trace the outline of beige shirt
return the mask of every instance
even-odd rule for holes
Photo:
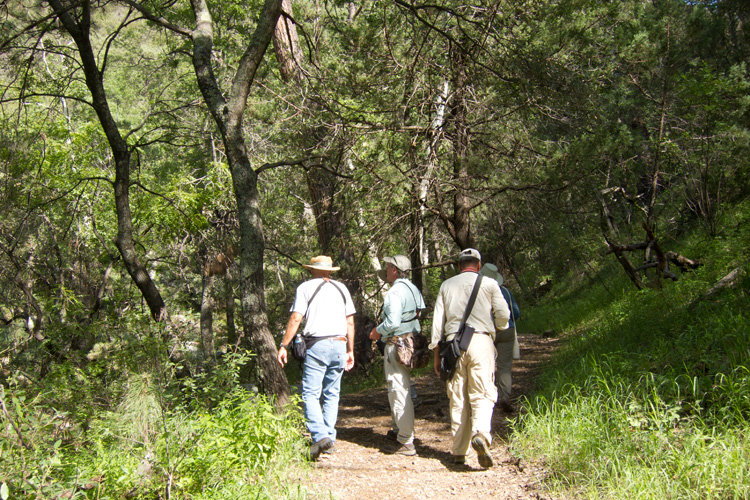
[[[478,275],[474,272],[467,271],[451,278],[442,283],[437,298],[434,309],[430,349],[434,349],[442,338],[450,339],[456,333],[463,318],[473,286]],[[478,332],[484,332],[490,334],[494,340],[495,330],[507,330],[510,311],[497,282],[493,279],[485,276],[482,281],[474,306],[466,323]]]

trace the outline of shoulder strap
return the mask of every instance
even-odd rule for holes
[[[311,303],[320,290],[326,283],[330,283],[340,294],[346,306],[346,298],[344,292],[336,285],[331,281],[324,280],[315,290],[313,294],[308,301],[307,308],[308,306],[308,312]],[[304,316],[307,317],[307,311]]]
[[[315,297],[323,286],[327,283],[324,279],[323,282],[317,287],[312,295],[308,301],[307,308],[304,317],[307,318],[307,314],[309,311],[310,305]]]
[[[479,273],[473,287],[466,309],[463,320],[459,326],[458,335],[458,346],[461,351],[466,351],[468,348],[473,335],[474,329],[467,327],[466,322],[473,308],[481,283],[483,276]]]
[[[346,298],[344,293],[333,281],[329,281],[329,283],[333,285],[337,290],[340,294],[345,305],[346,305]]]
[[[466,308],[465,313],[459,328],[463,326],[466,322],[472,311],[481,283],[483,276],[479,273],[474,285]]]
[[[404,281],[403,282],[399,282],[404,284],[410,292],[413,298],[415,306],[415,315],[411,318],[405,320],[403,319],[400,321],[405,322],[411,322],[420,317],[420,312],[419,305],[416,301],[416,297],[411,287]]]

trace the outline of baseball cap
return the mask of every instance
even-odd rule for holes
[[[481,261],[481,255],[478,250],[472,248],[468,248],[461,251],[459,255],[459,261],[467,259],[475,259]]]
[[[390,257],[386,257],[382,260],[386,263],[389,263],[393,265],[402,272],[406,272],[411,270],[411,262],[409,258],[403,255],[397,255]]]

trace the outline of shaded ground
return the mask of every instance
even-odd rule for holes
[[[341,500],[438,500],[446,498],[478,499],[552,499],[539,485],[546,472],[540,468],[520,461],[509,454],[507,445],[508,429],[507,420],[517,418],[518,405],[514,403],[515,412],[507,413],[496,407],[493,418],[493,440],[491,451],[496,466],[487,470],[480,468],[474,453],[468,455],[466,465],[458,466],[452,464],[450,422],[444,384],[432,373],[416,379],[418,402],[415,411],[416,457],[390,455],[383,452],[388,443],[384,437],[390,426],[390,417],[387,396],[384,387],[342,397],[337,428],[338,434],[335,453],[321,456],[312,477],[320,491],[330,491],[332,497]],[[513,363],[513,399],[529,393],[535,375],[553,350],[557,341],[531,334],[519,335],[522,359]]]

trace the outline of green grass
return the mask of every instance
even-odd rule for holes
[[[550,488],[579,498],[638,499],[750,499],[750,340],[748,311],[750,307],[750,275],[745,251],[748,247],[747,210],[738,210],[722,238],[686,240],[678,251],[686,255],[699,255],[705,265],[696,271],[680,275],[679,282],[662,282],[662,287],[636,291],[619,274],[614,263],[601,271],[607,290],[594,280],[555,298],[527,313],[520,329],[539,331],[553,328],[562,334],[564,345],[538,381],[538,392],[526,402],[527,411],[515,425],[512,446],[516,454],[543,462],[551,472]],[[744,277],[733,287],[706,297],[705,292],[735,267],[744,267]]]
[[[193,403],[185,405],[169,404],[168,392],[150,373],[129,376],[121,404],[111,410],[92,411],[85,423],[71,420],[68,414],[53,409],[49,404],[54,398],[41,392],[31,397],[20,384],[0,391],[0,398],[17,427],[4,425],[0,432],[0,491],[2,498],[24,499],[49,498],[85,498],[108,499],[131,498],[252,499],[302,499],[316,497],[302,486],[309,467],[304,458],[307,446],[301,413],[294,405],[280,413],[267,398],[238,387],[225,393],[217,400],[191,398]],[[223,372],[220,380],[204,379],[203,389],[213,393],[226,383]]]

